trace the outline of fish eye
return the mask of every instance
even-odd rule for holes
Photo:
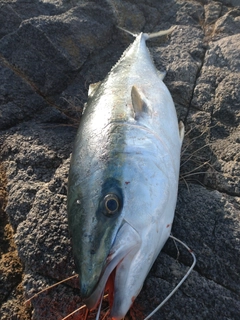
[[[117,212],[119,208],[119,201],[118,197],[114,194],[109,194],[104,197],[104,205],[107,212],[107,215],[111,215]]]

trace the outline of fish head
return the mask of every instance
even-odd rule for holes
[[[80,180],[77,172],[74,171],[74,166],[72,166],[69,175],[68,198],[68,220],[70,232],[72,240],[73,252],[76,268],[79,275],[80,285],[80,293],[83,299],[90,296],[96,287],[100,279],[102,272],[106,266],[108,256],[122,220],[121,216],[123,200],[123,195],[118,181],[114,178],[108,177],[102,182],[101,170],[96,170],[87,180],[87,184]]]
[[[106,287],[109,291],[112,319],[118,320],[123,318],[139,293],[147,274],[163,245],[167,239],[171,228],[167,227],[171,225],[175,204],[173,199],[169,215],[166,210],[169,194],[165,189],[168,184],[167,178],[163,175],[153,161],[149,167],[148,162],[136,156],[133,160],[126,160],[122,172],[122,180],[118,176],[110,175],[105,180],[98,170],[91,175],[84,186],[74,182],[74,176],[70,170],[69,183],[68,205],[69,223],[72,235],[73,248],[76,266],[80,281],[80,293],[89,309],[95,309]],[[148,161],[150,157],[146,155]]]

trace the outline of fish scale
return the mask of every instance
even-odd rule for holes
[[[71,159],[68,188],[68,218],[73,247],[73,252],[80,283],[80,294],[85,300],[87,307],[91,309],[96,307],[104,291],[108,279],[114,282],[110,294],[113,299],[111,307],[111,319],[119,320],[123,318],[136,298],[151,267],[170,234],[176,204],[180,161],[180,151],[184,133],[184,125],[178,125],[175,107],[169,91],[162,80],[163,76],[156,69],[145,43],[148,39],[173,32],[172,28],[165,31],[148,35],[141,32],[123,54],[121,58],[102,82],[89,86],[89,96],[77,134]]]

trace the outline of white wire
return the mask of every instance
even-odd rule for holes
[[[193,262],[191,266],[184,277],[181,280],[178,284],[166,298],[145,318],[143,319],[146,320],[147,320],[157,312],[170,298],[178,289],[187,278],[191,272],[194,267],[196,263],[196,259],[195,255],[191,249],[184,243],[182,241],[171,235],[170,236],[170,237],[184,246],[191,254],[193,258]]]

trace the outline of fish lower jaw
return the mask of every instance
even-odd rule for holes
[[[123,312],[119,312],[119,310],[117,310],[116,314],[113,309],[112,311],[111,309],[110,313],[110,316],[112,320],[120,320],[124,319],[125,316],[127,312],[131,306],[130,306]]]
[[[97,308],[97,307],[100,302],[102,296],[105,291],[107,291],[110,298],[109,297],[109,301],[110,307],[112,304],[112,300],[114,288],[113,282],[114,284],[114,279],[115,271],[117,266],[115,266],[115,268],[110,272],[111,273],[107,276],[104,271],[104,278],[101,278],[97,287],[93,293],[87,298],[83,300],[89,310],[93,310]]]
[[[113,284],[114,280],[112,275],[116,274],[114,272],[114,271],[119,263],[123,260],[125,255],[127,254],[122,251],[122,252],[114,257],[107,265],[96,287],[96,288],[90,296],[86,299],[84,299],[84,303],[86,304],[87,308],[91,310],[96,308],[104,292],[105,291],[110,279]]]
[[[123,309],[118,302],[117,304],[115,300],[114,302],[115,294],[115,290],[114,285],[116,272],[118,267],[121,263],[123,260],[122,258],[110,274],[107,280],[105,285],[101,292],[100,288],[95,291],[88,299],[84,300],[84,302],[86,305],[88,309],[92,310],[96,309],[99,304],[104,292],[108,293],[108,298],[110,310],[110,316],[112,320],[123,320],[132,303],[130,305],[126,304],[124,304]]]
[[[95,289],[91,295],[86,299],[84,299],[84,303],[86,304],[87,308],[92,310],[96,308],[105,290],[109,291],[109,299],[110,309],[112,305],[116,311],[113,319],[122,319],[125,315],[125,314],[121,317],[119,317],[119,311],[117,307],[114,307],[114,300],[115,290],[114,286],[115,280],[115,275],[117,271],[119,266],[124,262],[125,258],[129,259],[129,256],[134,256],[139,249],[141,244],[141,240],[138,233],[126,222],[119,230],[114,243],[107,260],[107,264],[97,285]]]

